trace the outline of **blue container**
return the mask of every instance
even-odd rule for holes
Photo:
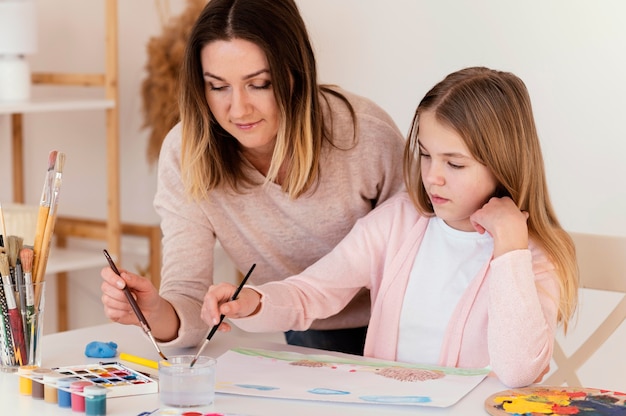
[[[58,392],[57,396],[58,402],[59,407],[66,408],[71,408],[71,394],[69,390],[70,388],[70,384],[81,379],[77,377],[67,377],[65,378],[60,378],[57,382]]]

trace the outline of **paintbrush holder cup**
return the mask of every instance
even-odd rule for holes
[[[189,367],[195,356],[192,355],[170,356],[168,360],[159,360],[159,394],[161,403],[167,406],[182,408],[207,406],[212,404],[215,397],[216,367],[217,363],[215,359],[207,356],[200,356],[194,366]]]
[[[0,302],[3,310],[3,318],[0,324],[0,358],[2,362],[0,369],[5,372],[15,372],[22,365],[41,366],[41,352],[42,348],[41,337],[43,332],[45,297],[45,281],[35,284],[15,285],[11,287],[15,301],[16,311],[5,313],[5,305],[7,297],[7,285],[3,289],[4,301]]]

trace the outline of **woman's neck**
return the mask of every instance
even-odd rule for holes
[[[246,150],[243,154],[246,159],[255,169],[265,177],[267,177],[271,164],[272,157],[272,153],[261,152],[257,151],[252,151]],[[286,169],[286,163],[284,162],[279,170],[277,178],[274,182],[280,185],[283,183],[285,177]]]

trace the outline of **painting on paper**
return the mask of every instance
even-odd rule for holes
[[[308,355],[297,353],[238,348],[230,350],[218,358],[216,392],[252,396],[336,402],[446,407],[454,404],[481,382],[489,372],[488,368],[474,369],[465,369],[419,365],[371,359],[355,356]]]

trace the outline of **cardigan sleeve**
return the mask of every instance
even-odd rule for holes
[[[253,332],[261,332],[295,330],[307,330],[315,320],[331,316],[342,310],[362,288],[369,288],[370,276],[373,266],[379,256],[370,254],[363,243],[363,228],[355,226],[351,232],[327,255],[298,275],[292,276],[282,281],[270,282],[253,288],[261,294],[262,307],[258,313],[250,317],[230,320],[242,329]]]
[[[490,267],[488,313],[489,318],[488,331],[488,347],[491,367],[502,382],[511,387],[519,387],[532,384],[549,364],[551,359],[559,304],[559,293],[558,277],[552,264],[541,251],[536,248],[532,250],[516,250],[492,260]]]
[[[369,289],[376,293],[380,285],[380,280],[384,273],[388,257],[387,251],[396,247],[389,242],[392,228],[407,228],[407,222],[398,221],[398,211],[407,211],[406,206],[411,207],[406,195],[400,194],[395,196],[358,221],[345,238],[327,255],[298,275],[290,277],[282,281],[272,282],[255,287],[261,294],[262,307],[258,313],[250,317],[232,320],[236,325],[245,330],[253,332],[296,330],[303,330],[308,328],[314,320],[331,316],[339,311],[363,288]],[[415,209],[409,208],[414,213]]]

